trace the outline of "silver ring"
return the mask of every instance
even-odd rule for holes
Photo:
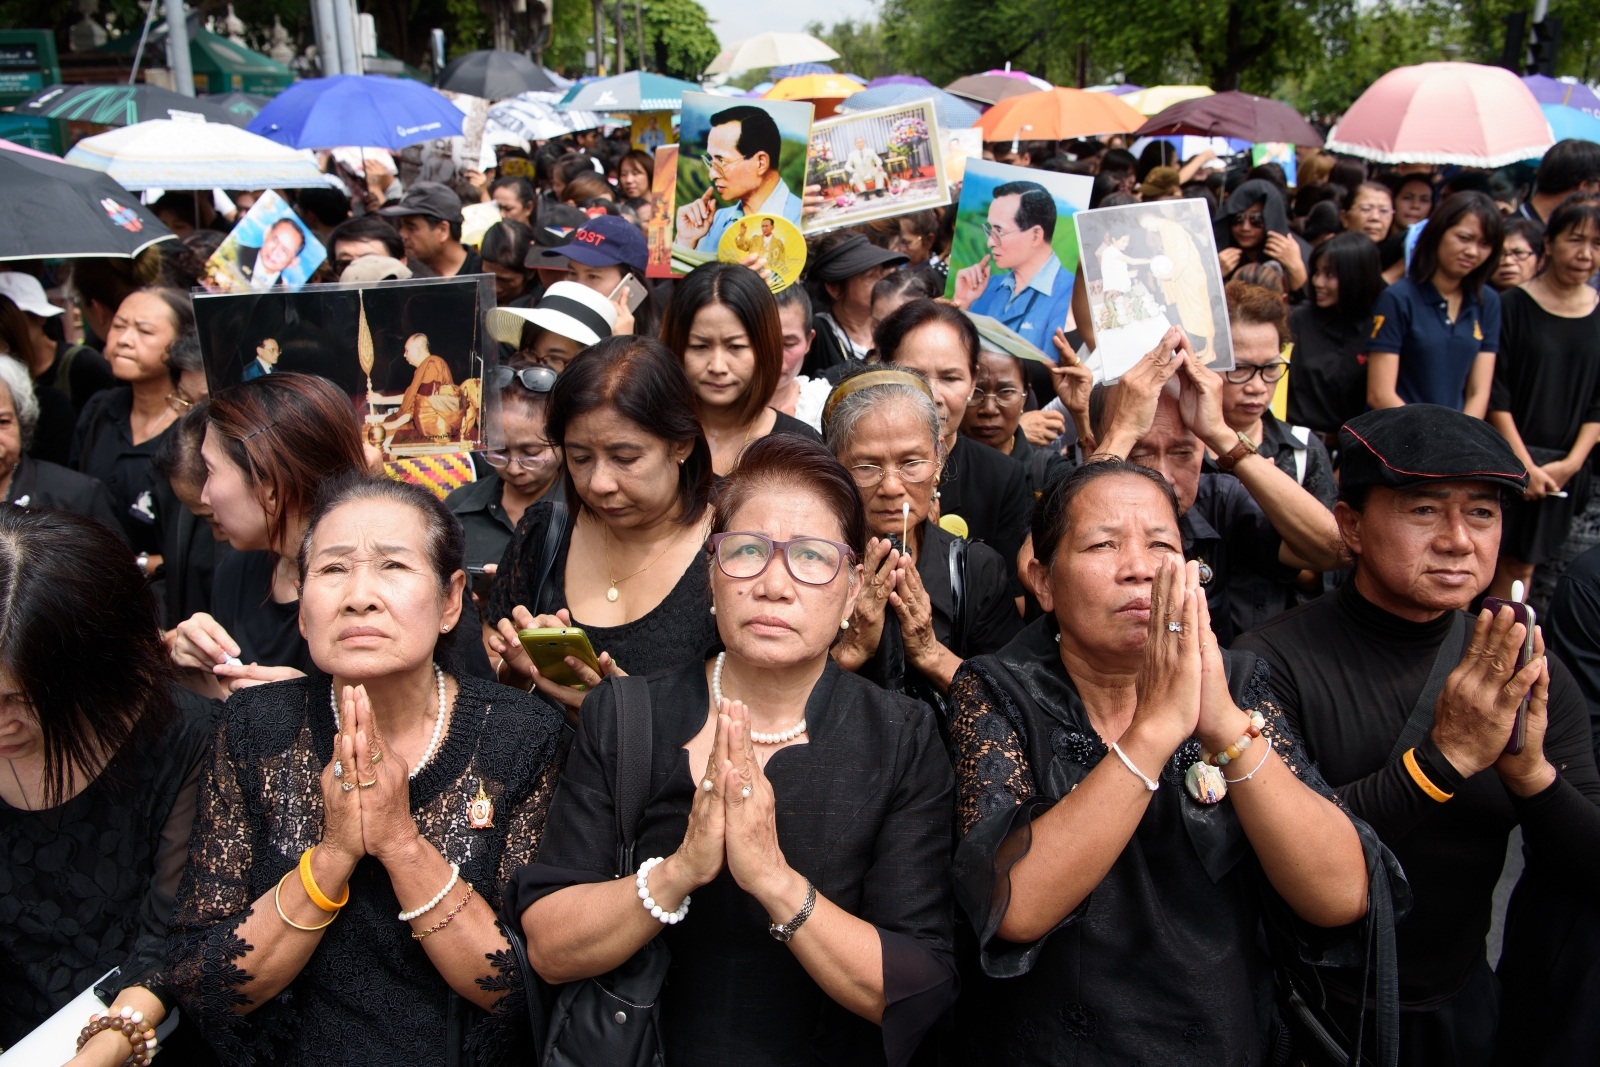
[[[341,791],[348,792],[354,789],[355,787],[352,783],[346,782],[340,782]]]
[[[1168,622],[1166,625],[1168,631],[1174,633],[1181,633],[1183,628],[1181,623],[1177,622]]]
[[[337,779],[342,779],[343,775],[342,762],[336,759],[333,766],[333,776]]]

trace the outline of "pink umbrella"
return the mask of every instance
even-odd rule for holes
[[[1391,70],[1367,89],[1329,133],[1326,149],[1383,163],[1421,163],[1493,168],[1540,155],[1553,143],[1550,128],[1532,92],[1513,73],[1503,68],[1458,62],[1435,62]]]
[[[0,149],[11,151],[55,162],[61,162],[60,157],[38,151],[5,139],[0,138]]]

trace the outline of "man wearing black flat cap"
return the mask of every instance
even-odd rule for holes
[[[1502,437],[1482,421],[1441,406],[1418,404],[1363,413],[1341,429],[1341,487],[1335,515],[1344,542],[1357,561],[1353,577],[1337,590],[1245,634],[1233,647],[1254,651],[1270,663],[1273,690],[1308,755],[1354,813],[1370,824],[1399,859],[1411,886],[1411,909],[1397,927],[1401,1063],[1474,1067],[1492,1062],[1501,990],[1484,954],[1493,890],[1503,865],[1509,832],[1520,823],[1528,859],[1519,899],[1531,884],[1591,897],[1600,885],[1600,793],[1585,703],[1570,675],[1545,652],[1537,632],[1532,660],[1514,671],[1524,632],[1508,608],[1474,618],[1464,612],[1493,577],[1500,536],[1502,496],[1525,488],[1528,474]],[[1363,970],[1358,967],[1323,970],[1329,1028],[1351,1036],[1360,1010]],[[1531,694],[1522,753],[1504,754],[1521,699]],[[1372,1030],[1383,1003],[1366,1012],[1366,1049],[1375,1054]],[[1301,1032],[1301,1048],[1310,1064],[1327,1063]],[[1517,1063],[1542,1062],[1530,1047]]]

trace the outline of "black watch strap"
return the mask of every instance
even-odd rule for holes
[[[815,886],[807,878],[807,891],[804,903],[796,915],[786,924],[770,924],[769,933],[777,940],[784,943],[789,942],[797,931],[807,920],[814,910],[816,895]]]

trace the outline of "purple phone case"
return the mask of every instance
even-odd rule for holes
[[[1526,665],[1533,649],[1533,637],[1536,624],[1536,611],[1526,604],[1494,597],[1486,597],[1482,605],[1496,615],[1502,606],[1509,606],[1513,610],[1516,621],[1527,627],[1523,647],[1519,652],[1513,671],[1519,671]],[[1511,732],[1504,752],[1513,755],[1520,754],[1526,743],[1526,715],[1531,694],[1519,705]]]

